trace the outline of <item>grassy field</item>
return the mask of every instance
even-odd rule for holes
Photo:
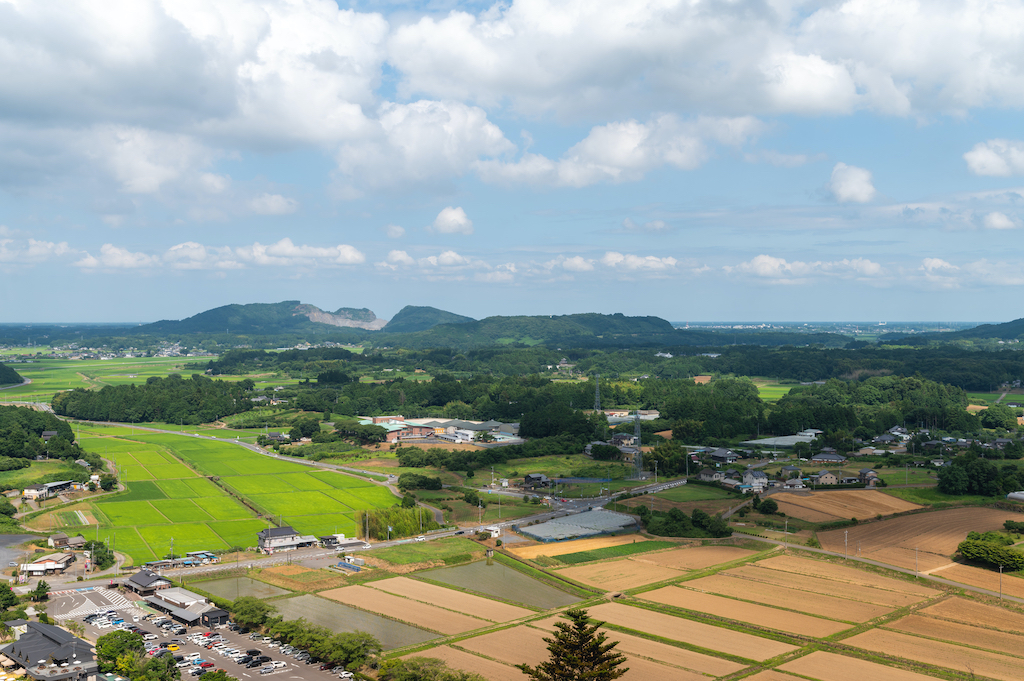
[[[715,499],[729,498],[735,496],[723,489],[698,485],[683,485],[656,494],[653,496],[675,502],[680,502],[701,501]]]
[[[28,363],[20,363],[9,365],[24,377],[31,380],[31,384],[3,391],[0,395],[0,401],[49,401],[55,392],[77,388],[100,388],[107,385],[118,385],[132,383],[143,383],[151,376],[166,376],[171,373],[187,373],[182,370],[184,358],[119,358],[107,360],[42,359]]]
[[[934,487],[920,488],[881,489],[886,493],[909,502],[925,506],[947,503],[970,504],[991,502],[993,498],[974,495],[951,496],[941,493]]]
[[[781,385],[775,381],[767,379],[752,379],[758,390],[759,395],[763,401],[770,402],[774,402],[787,394],[793,386],[789,385]]]
[[[456,537],[451,537],[428,542],[419,542],[411,541],[407,543],[373,552],[373,557],[378,558],[387,562],[400,565],[437,560],[447,560],[483,551],[484,547],[472,540]]]
[[[880,478],[885,481],[887,485],[922,484],[937,484],[934,471],[917,468],[905,469],[885,469],[875,468],[874,470],[878,473]]]
[[[998,392],[992,393],[985,393],[969,392],[967,394],[968,400],[970,404],[985,405],[992,406],[1002,393]],[[1017,401],[1010,395],[1008,395],[1005,401]]]

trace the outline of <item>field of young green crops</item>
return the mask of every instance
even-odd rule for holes
[[[106,500],[90,503],[100,527],[66,526],[63,530],[108,538],[117,551],[128,554],[137,565],[169,554],[200,550],[223,550],[256,545],[256,533],[270,525],[269,515],[279,524],[287,524],[304,534],[344,533],[350,536],[357,534],[355,515],[358,510],[389,507],[399,500],[386,489],[368,480],[264,456],[231,443],[178,434],[158,434],[128,427],[83,427],[78,437],[85,448],[113,461],[128,489]],[[59,515],[62,524],[75,520],[75,515]]]

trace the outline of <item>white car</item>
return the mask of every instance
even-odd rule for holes
[[[343,670],[338,673],[339,678],[345,679],[349,679],[354,678],[354,673],[346,670]]]
[[[367,543],[366,543],[361,547],[364,549],[370,549],[372,548],[371,544]]]
[[[426,540],[425,536],[421,535],[419,536],[417,536],[416,539],[417,542],[421,542]]]
[[[269,664],[275,668],[282,668],[286,666],[286,662],[278,660],[279,661],[273,661]]]
[[[185,660],[182,661],[177,663],[176,666],[178,668],[183,668],[192,666],[192,662]]]

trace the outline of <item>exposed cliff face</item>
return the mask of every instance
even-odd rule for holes
[[[313,305],[303,304],[296,307],[295,315],[304,315],[311,321],[341,327],[358,328],[368,330],[380,330],[387,324],[389,320],[380,319],[369,309],[342,308],[332,313],[323,311]]]

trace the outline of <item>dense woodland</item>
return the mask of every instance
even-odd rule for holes
[[[0,385],[4,385],[19,384],[23,382],[23,378],[13,369],[1,363],[0,364]]]
[[[158,422],[193,424],[208,423],[225,416],[251,410],[253,403],[250,398],[254,383],[247,379],[236,382],[214,380],[198,374],[186,379],[176,373],[165,378],[151,377],[142,385],[107,386],[96,392],[79,388],[57,393],[52,400],[53,411],[59,415],[97,421],[134,422]]]

